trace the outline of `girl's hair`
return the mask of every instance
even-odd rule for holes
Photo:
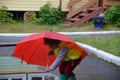
[[[55,45],[53,44],[59,45],[60,41],[60,40],[51,39],[45,38],[44,39],[44,43],[50,45]]]

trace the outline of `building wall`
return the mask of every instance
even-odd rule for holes
[[[62,9],[60,10],[65,11],[69,11],[68,6],[67,8],[67,4],[68,4],[70,0],[62,0]],[[73,6],[73,10],[74,9],[83,5],[87,2],[89,1],[87,0],[82,0],[78,3],[74,5],[76,6]]]
[[[106,6],[112,6],[110,5],[116,4],[120,5],[120,0],[103,0],[103,4],[104,6],[108,5]]]
[[[8,9],[8,10],[15,11],[36,11],[40,10],[40,6],[41,7],[48,2],[54,7],[58,7],[59,5],[59,0],[0,0],[1,2],[0,1],[0,6],[4,6],[3,5],[9,8]]]
[[[59,1],[61,1],[59,0],[0,0],[0,6],[4,6],[3,5],[9,8],[8,9],[8,10],[13,11],[36,11],[40,10],[40,6],[41,7],[48,2],[53,6],[51,7],[58,7],[60,3]],[[62,11],[68,11],[69,9],[67,7],[68,2],[69,4],[69,0],[61,0],[62,1],[61,8]],[[81,2],[76,5],[79,6],[80,6],[86,3],[88,0],[81,0]]]

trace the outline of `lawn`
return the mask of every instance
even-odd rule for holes
[[[82,43],[90,45],[101,50],[105,50],[104,51],[112,54],[118,56],[120,56],[120,36],[116,35],[117,36],[109,37],[90,37],[78,38],[74,38],[74,40]]]
[[[41,25],[26,23],[15,23],[11,24],[3,24],[1,25],[0,23],[0,33],[37,33],[45,31],[50,31],[52,28],[53,31],[60,32],[77,32],[92,31],[109,31],[116,30],[120,30],[120,28],[112,26],[113,25],[107,25],[105,26],[101,29],[96,29],[92,23],[85,23],[80,25],[76,27],[70,28],[66,28],[65,29],[64,24],[60,24],[52,26],[45,25]]]

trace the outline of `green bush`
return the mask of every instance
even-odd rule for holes
[[[12,17],[14,15],[8,12],[7,11],[7,7],[3,6],[0,8],[0,23],[9,23],[13,22]]]
[[[36,19],[37,21],[36,17],[36,13],[35,12],[31,12],[30,15],[30,21],[28,22],[32,23],[36,23]]]
[[[46,4],[42,7],[41,8],[38,14],[39,17],[37,22],[40,24],[54,25],[60,23],[61,22],[60,9],[58,8],[52,8],[48,2],[47,4]]]
[[[116,4],[113,5],[107,10],[105,14],[106,16],[106,23],[110,23],[116,25],[114,26],[120,27],[120,6],[118,5],[114,5]]]

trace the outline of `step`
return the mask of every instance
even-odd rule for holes
[[[92,11],[98,9],[98,7],[91,7],[93,8],[89,8],[86,10]]]
[[[75,18],[71,18],[70,21],[79,21],[81,19]]]
[[[97,15],[102,12],[103,12],[103,8],[102,7],[99,7],[95,8],[89,8],[89,10],[94,10],[92,11],[88,14],[83,14],[84,16],[78,19],[70,19],[75,21],[69,26],[66,27],[68,28],[73,27],[79,24],[89,20],[93,17]],[[80,14],[79,13],[79,15],[80,15]],[[82,15],[82,14],[81,13],[81,15]],[[85,15],[86,15],[86,16],[85,17]]]
[[[79,16],[86,16],[90,14],[88,13],[83,13],[79,14]]]
[[[110,6],[106,6],[108,5],[104,6],[103,5],[103,9],[106,11]]]

